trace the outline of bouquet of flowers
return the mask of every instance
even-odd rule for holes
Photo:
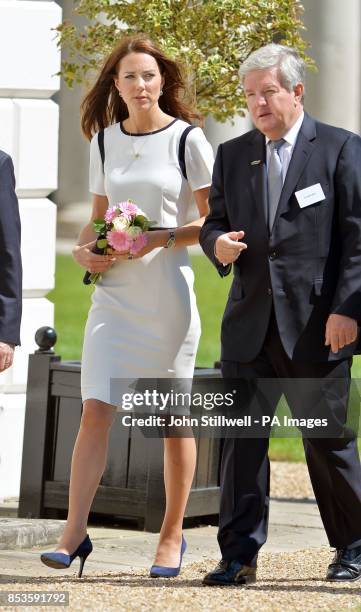
[[[121,251],[127,251],[132,255],[138,253],[147,243],[147,238],[145,233],[154,223],[149,220],[143,211],[136,206],[130,199],[108,208],[103,219],[97,219],[93,221],[93,228],[98,237],[93,252],[97,254],[111,254],[112,250]],[[84,284],[95,284],[101,275],[101,272],[94,273],[86,272],[83,280]]]

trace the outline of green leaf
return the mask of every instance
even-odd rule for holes
[[[106,224],[104,220],[105,219],[96,219],[94,220],[93,221],[93,228],[96,233],[102,233],[106,228]]]
[[[143,229],[147,229],[149,227],[149,223],[150,223],[146,216],[142,215],[136,215],[133,220],[133,222],[132,224]]]
[[[100,249],[105,249],[108,245],[108,240],[104,238],[105,239],[98,239],[96,243],[97,247]]]

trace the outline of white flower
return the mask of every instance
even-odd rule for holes
[[[125,230],[128,228],[129,224],[129,220],[122,216],[118,216],[113,219],[113,229],[118,231],[121,230]]]
[[[126,231],[126,232],[132,239],[136,239],[142,232],[142,230],[140,227],[136,226],[130,226]]]

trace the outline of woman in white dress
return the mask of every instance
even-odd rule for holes
[[[108,435],[116,410],[111,394],[111,379],[136,378],[192,378],[200,331],[200,324],[193,288],[193,276],[186,247],[198,243],[199,230],[208,211],[208,197],[213,161],[212,149],[199,126],[184,133],[192,120],[200,118],[184,100],[185,89],[179,66],[143,35],[125,39],[107,59],[93,88],[82,103],[82,129],[90,140],[90,190],[93,195],[93,209],[90,222],[82,231],[73,253],[75,260],[86,270],[103,274],[96,285],[86,326],[82,360],[82,388],[83,412],[72,460],[68,520],[56,552],[42,554],[42,561],[53,567],[67,567],[77,555],[82,560],[92,550],[86,535],[88,514],[106,463]],[[185,547],[182,532],[182,521],[194,473],[196,458],[195,440],[189,436],[164,438],[164,475],[166,495],[166,509],[151,576],[170,576],[179,573],[181,558]],[[108,207],[128,199],[133,200],[160,229],[148,232],[146,246],[135,256],[118,252],[109,256],[92,254],[95,236],[92,226],[92,219],[103,218]],[[201,218],[186,224],[187,213],[194,197]],[[98,130],[103,130],[103,145],[99,142]]]

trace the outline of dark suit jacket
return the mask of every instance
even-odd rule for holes
[[[22,306],[22,270],[20,248],[20,222],[17,198],[15,192],[15,181],[13,164],[9,155],[0,150],[0,271],[0,341],[20,345],[20,326]]]
[[[214,244],[220,234],[234,230],[244,230],[248,249],[242,252],[234,265],[234,277],[222,323],[222,359],[248,362],[257,356],[264,341],[273,302],[281,340],[289,357],[296,361],[320,362],[348,357],[358,350],[357,342],[344,348],[335,355],[324,345],[326,321],[330,313],[338,313],[357,319],[361,324],[361,139],[356,135],[341,129],[320,123],[305,114],[286,177],[271,235],[266,227],[265,208],[267,181],[265,158],[265,138],[257,129],[220,145],[215,162],[210,199],[210,212],[201,231],[200,240],[203,249],[222,276],[230,272],[231,266],[223,268],[214,257]],[[294,192],[320,183],[327,199],[301,209]]]

